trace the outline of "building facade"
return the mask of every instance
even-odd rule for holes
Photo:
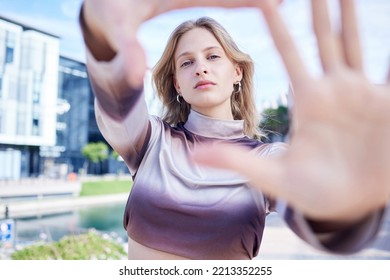
[[[89,83],[85,65],[84,63],[68,58],[60,56],[58,78],[59,76],[58,91],[58,103],[62,109],[58,111],[57,117],[56,138],[56,147],[53,152],[47,155],[48,159],[51,155],[55,159],[56,167],[66,165],[61,171],[66,173],[73,172],[78,172],[84,163],[84,158],[81,153],[81,149],[89,141],[88,137],[89,117],[91,89]]]
[[[11,180],[23,177],[39,176],[42,168],[40,153],[40,147],[51,147],[55,145],[56,139],[56,126],[58,79],[59,57],[59,37],[18,23],[11,20],[0,17],[0,180]]]
[[[58,110],[57,119],[57,127],[56,131],[57,139],[56,145],[53,152],[49,152],[46,156],[46,162],[50,162],[50,165],[55,169],[51,172],[57,177],[71,172],[80,173],[96,173],[100,174],[107,173],[114,173],[116,162],[111,159],[98,164],[98,168],[91,164],[86,164],[86,159],[82,154],[81,150],[87,144],[93,142],[106,142],[99,130],[96,121],[94,107],[94,96],[91,89],[88,77],[85,63],[60,55],[59,68],[58,103],[62,109]]]

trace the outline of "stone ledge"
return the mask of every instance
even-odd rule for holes
[[[8,218],[14,218],[27,217],[45,215],[55,214],[73,210],[74,208],[87,206],[90,205],[102,205],[110,203],[117,203],[119,202],[126,203],[128,197],[128,193],[120,193],[122,194],[101,195],[82,197],[71,197],[51,199],[30,200],[26,201],[4,202],[0,202],[0,219],[5,218],[6,216],[6,211],[8,211]]]
[[[67,194],[75,196],[79,196],[81,189],[81,182],[77,181],[45,181],[47,182],[33,183],[22,182],[18,184],[15,183],[11,184],[0,184],[0,199],[4,199],[16,197],[42,197],[46,195],[54,195]]]

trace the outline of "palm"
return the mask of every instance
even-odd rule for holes
[[[390,85],[378,86],[371,84],[364,76],[352,1],[348,0],[342,1],[342,17],[343,27],[341,38],[331,32],[327,14],[326,1],[313,1],[313,18],[324,74],[321,79],[315,79],[307,71],[276,9],[266,9],[264,14],[275,42],[289,73],[294,90],[292,112],[292,123],[290,144],[288,150],[279,157],[272,159],[257,158],[244,151],[231,146],[205,147],[197,152],[194,158],[200,162],[212,166],[233,169],[247,176],[255,187],[269,194],[286,200],[290,204],[312,218],[350,220],[359,218],[371,211],[385,205],[390,196],[390,174],[387,172],[390,166],[390,150],[388,146],[390,142],[390,111]]]
[[[384,153],[387,144],[390,140],[390,130],[387,125],[390,121],[390,114],[386,113],[386,106],[390,105],[388,97],[380,94],[383,89],[376,89],[358,73],[340,73],[348,70],[342,70],[337,77],[327,76],[320,80],[314,81],[296,94],[305,95],[305,100],[297,104],[293,111],[293,119],[291,145],[287,153],[279,160],[285,180],[288,184],[287,188],[293,188],[292,192],[286,190],[286,199],[300,208],[306,213],[316,217],[330,218],[341,211],[353,211],[354,207],[361,207],[364,200],[367,211],[379,203],[384,204],[389,193],[389,189],[382,186],[390,186],[390,179],[387,174],[387,168],[390,164],[390,152]],[[348,197],[350,206],[346,201]]]

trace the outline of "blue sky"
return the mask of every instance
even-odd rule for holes
[[[288,81],[283,66],[270,38],[261,16],[258,12],[251,9],[240,9],[230,10],[203,8],[171,12],[153,19],[144,24],[140,30],[139,37],[147,52],[149,65],[153,66],[161,54],[166,41],[171,31],[184,20],[205,16],[211,16],[225,26],[242,49],[251,55],[255,62],[255,83],[259,104],[266,100],[271,100],[286,90]],[[57,35],[61,37],[61,54],[84,61],[84,47],[77,22],[77,18],[81,0],[0,0],[0,14],[18,21]],[[385,78],[390,59],[390,0],[357,0],[363,49],[365,53],[364,59],[367,73],[370,79],[376,82],[383,82]],[[311,71],[316,74],[320,73],[315,42],[311,30],[310,23],[309,2],[305,0],[284,0],[281,10],[305,61]],[[335,1],[330,1],[332,11],[336,14],[337,6]]]

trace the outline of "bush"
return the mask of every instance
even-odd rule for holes
[[[87,232],[89,233],[79,235],[67,236],[56,242],[50,243],[27,246],[21,250],[14,252],[11,256],[12,259],[17,260],[97,260],[95,259],[102,260],[108,259],[113,260],[123,259],[127,258],[127,254],[124,249],[123,246],[110,238],[101,235],[94,231]]]

